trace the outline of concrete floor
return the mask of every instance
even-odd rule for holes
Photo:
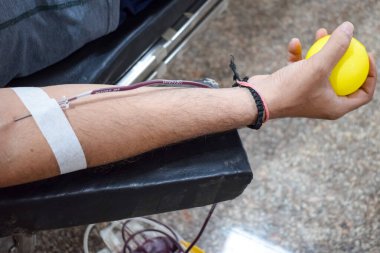
[[[231,229],[237,229],[258,237],[291,252],[380,252],[380,120],[379,99],[376,95],[372,103],[336,121],[329,121],[302,119],[287,119],[270,121],[261,131],[239,130],[253,169],[254,179],[243,194],[235,200],[219,204],[206,232],[198,244],[208,252],[221,253]],[[207,76],[218,80],[226,87],[231,84],[231,75],[228,68],[229,55],[234,54],[241,72],[251,75],[273,72],[286,64],[286,44],[293,37],[300,37],[306,49],[311,45],[316,28],[325,27],[330,31],[343,21],[350,20],[356,27],[355,36],[365,44],[368,50],[380,56],[380,2],[373,0],[368,1],[340,0],[329,1],[271,0],[261,1],[231,0],[229,8],[224,14],[210,24],[207,30],[193,41],[188,49],[172,63],[167,78],[180,79],[195,79]],[[84,227],[67,229],[39,233],[40,242],[36,252],[80,252]],[[207,213],[208,207],[155,215],[154,217],[174,227],[188,240],[194,237]],[[60,245],[55,250],[53,245]],[[258,252],[251,248],[250,252]]]

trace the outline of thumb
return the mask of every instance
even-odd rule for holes
[[[320,52],[316,55],[315,59],[319,64],[324,65],[320,67],[328,72],[330,72],[338,62],[344,54],[349,46],[353,35],[354,27],[352,23],[346,21],[336,28],[327,42]]]

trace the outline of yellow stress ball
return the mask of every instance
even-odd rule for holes
[[[352,38],[350,45],[346,52],[334,68],[329,78],[331,84],[337,95],[342,96],[348,95],[353,93],[358,90],[365,81],[368,75],[369,71],[369,60],[367,52],[365,46],[355,38]],[[330,37],[329,35],[320,39],[313,44],[306,55],[306,59],[319,52],[326,43]]]

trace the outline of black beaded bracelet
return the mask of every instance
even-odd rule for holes
[[[253,97],[258,111],[258,115],[255,123],[247,126],[248,127],[256,130],[260,129],[265,119],[265,109],[263,101],[259,94],[252,88],[247,86],[239,85],[239,87],[248,89]]]
[[[249,90],[254,100],[258,111],[258,115],[255,123],[247,126],[248,127],[256,130],[260,129],[265,120],[266,115],[265,114],[265,108],[264,103],[261,97],[256,90],[251,87],[243,85],[241,85],[237,82],[236,81],[233,85],[233,87],[236,87],[245,88]]]
[[[245,88],[249,90],[254,99],[258,111],[258,115],[257,119],[255,123],[247,126],[248,127],[256,130],[260,129],[262,125],[265,121],[265,118],[269,116],[270,115],[265,115],[265,105],[261,97],[257,91],[251,87],[244,85],[242,85],[238,82],[245,82],[249,81],[247,76],[242,79],[240,77],[239,73],[237,72],[237,68],[234,62],[234,57],[231,55],[230,67],[234,75],[233,76],[233,80],[236,82],[231,86],[236,87]]]

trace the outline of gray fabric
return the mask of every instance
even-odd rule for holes
[[[4,86],[12,79],[16,77],[26,76],[61,60],[88,42],[100,37],[116,29],[119,21],[120,4],[120,0],[0,0],[0,87]]]

